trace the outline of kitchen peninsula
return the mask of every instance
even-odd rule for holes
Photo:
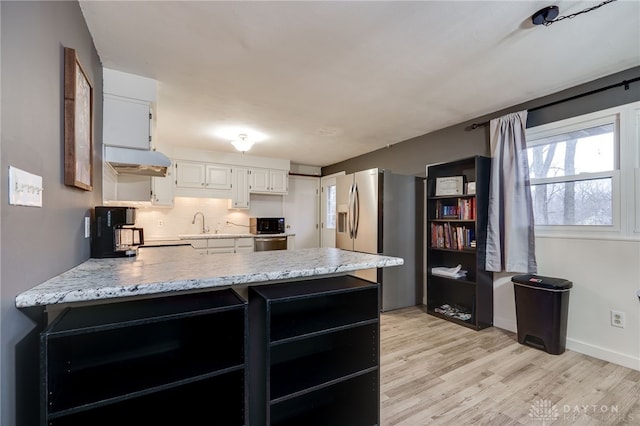
[[[234,425],[337,424],[378,424],[379,384],[379,285],[348,275],[352,271],[401,265],[403,259],[326,248],[229,254],[202,257],[190,246],[143,247],[136,258],[92,259],[17,296],[16,306],[41,323],[40,372],[40,416],[42,425],[91,425],[114,424],[133,412],[144,416],[150,424],[194,424],[207,418],[209,423]]]
[[[296,279],[300,280],[338,274],[344,274],[358,270],[403,265],[403,259],[328,248],[229,254],[223,254],[203,259],[192,247],[186,246],[140,248],[138,256],[130,258],[90,259],[80,265],[16,296],[16,307],[23,308],[78,302],[86,302],[125,297],[156,295],[194,290],[217,289],[232,286],[237,287]]]

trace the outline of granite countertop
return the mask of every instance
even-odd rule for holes
[[[90,259],[74,268],[16,296],[16,307],[22,308],[74,302],[80,302],[221,287],[345,273],[358,270],[403,265],[403,258],[383,256],[354,252],[331,248],[305,249],[286,251],[271,251],[203,256],[199,254],[190,246],[159,246],[139,249],[138,256],[130,258],[100,259]]]
[[[273,237],[296,236],[292,233],[268,234],[252,234],[242,233],[244,234],[236,233],[238,234],[230,233],[206,233],[202,234],[181,234],[177,237],[182,240],[197,239],[214,239],[237,238],[254,238]]]

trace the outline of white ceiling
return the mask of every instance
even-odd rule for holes
[[[234,151],[228,141],[214,135],[220,128],[230,127],[258,131],[269,137],[249,151],[254,155],[285,158],[300,164],[324,166],[614,73],[640,65],[640,0],[619,0],[592,12],[545,27],[530,24],[531,14],[545,6],[557,4],[562,16],[596,5],[600,1],[520,1],[401,1],[349,2],[317,1],[308,2],[134,1],[127,2],[81,1],[81,6],[104,67],[157,79],[159,83],[156,136],[159,143],[219,151]]]

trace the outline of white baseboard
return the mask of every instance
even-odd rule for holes
[[[635,357],[617,352],[573,339],[567,337],[566,344],[566,348],[570,350],[632,369],[640,371],[640,357]],[[493,325],[498,328],[517,333],[517,327],[516,323],[513,319],[504,317],[495,317]]]
[[[604,348],[579,341],[567,337],[566,346],[567,349],[587,355],[632,369],[640,371],[640,357],[634,357],[629,355],[623,354]]]
[[[517,327],[515,319],[508,318],[504,317],[494,317],[493,324],[495,327],[516,333],[517,331]]]

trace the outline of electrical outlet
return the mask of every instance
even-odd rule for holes
[[[158,220],[157,223],[157,227],[159,228],[163,228],[164,226],[164,221],[162,220]]]
[[[611,326],[615,327],[624,328],[625,328],[625,313],[620,311],[612,310],[610,311],[611,317]]]
[[[85,217],[84,220],[84,238],[90,238],[90,219],[89,217]]]

